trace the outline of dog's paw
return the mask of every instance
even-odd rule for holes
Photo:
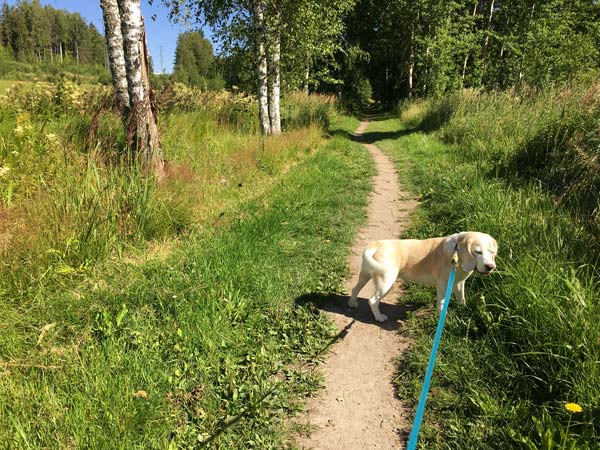
[[[384,314],[380,314],[379,316],[375,317],[375,320],[379,322],[383,322],[387,321],[388,317]]]
[[[355,299],[350,299],[348,302],[348,307],[355,309],[358,308],[359,305],[357,300]]]

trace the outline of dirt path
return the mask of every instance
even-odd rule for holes
[[[340,330],[347,329],[345,337],[333,347],[321,369],[324,376],[325,388],[320,396],[309,400],[304,415],[299,422],[308,423],[314,430],[310,437],[299,439],[298,444],[301,449],[331,450],[400,449],[405,447],[400,435],[408,430],[403,404],[396,398],[392,382],[396,367],[394,360],[406,350],[408,343],[397,333],[405,317],[405,311],[395,304],[400,292],[396,286],[381,304],[381,311],[390,318],[383,325],[375,322],[364,297],[371,295],[373,288],[370,283],[361,291],[360,305],[357,312],[346,307],[347,297],[341,299],[328,312]],[[373,181],[373,191],[370,197],[368,209],[368,224],[358,235],[349,258],[352,276],[345,284],[348,293],[355,283],[360,265],[362,251],[367,243],[377,239],[399,237],[416,202],[407,193],[402,191],[392,161],[373,144],[365,143],[366,148],[374,160],[378,172]],[[362,136],[369,122],[363,121],[355,132],[356,137]]]

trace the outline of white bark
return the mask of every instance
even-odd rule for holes
[[[464,85],[464,80],[466,75],[466,71],[469,57],[470,57],[470,53],[468,51],[465,57],[463,65],[462,78],[462,82]],[[472,16],[475,17],[477,13],[477,8],[478,2],[475,2],[474,8],[473,11]],[[492,4],[493,2],[493,0],[492,0]]]
[[[488,17],[487,28],[488,34],[486,34],[484,45],[484,57],[487,53],[487,50],[489,42],[489,33],[491,29],[492,20],[493,18],[494,0],[491,0],[490,5],[489,15]]]
[[[257,92],[259,107],[259,117],[261,128],[262,135],[271,135],[268,101],[268,67],[266,45],[265,25],[264,12],[265,6],[263,1],[258,0],[254,0],[252,4],[256,28],[257,58],[257,68],[258,88]]]
[[[303,90],[306,95],[309,95],[309,84],[310,68],[310,64],[307,62],[304,79],[303,86]]]
[[[281,47],[280,34],[277,32],[273,38],[272,44],[269,48],[270,58],[268,64],[270,71],[270,76],[268,80],[269,85],[268,88],[269,117],[270,120],[271,134],[277,135],[281,133],[280,99],[280,57]]]
[[[121,31],[121,23],[117,0],[101,0],[100,5],[103,11],[103,15],[105,28],[105,34],[107,49],[107,60],[111,71],[117,104],[119,110],[125,125],[129,110],[129,97],[123,46],[123,39]]]
[[[121,27],[130,105],[130,114],[128,126],[128,140],[131,146],[137,150],[142,158],[142,164],[145,171],[151,168],[159,179],[165,177],[164,159],[158,138],[158,132],[155,112],[152,102],[152,93],[148,77],[148,60],[143,21],[141,13],[140,0],[118,0],[118,4],[121,21]]]
[[[413,78],[415,61],[414,46],[414,23],[411,27],[411,47],[409,60],[408,79],[409,90],[408,94],[409,98],[412,98],[413,92]]]

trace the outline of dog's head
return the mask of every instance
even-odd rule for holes
[[[483,275],[487,275],[496,268],[495,257],[497,253],[498,247],[496,240],[487,234],[478,232],[461,232],[447,237],[444,241],[444,251],[447,255],[451,256],[456,249],[459,257],[459,266],[466,272],[470,272],[474,270]]]

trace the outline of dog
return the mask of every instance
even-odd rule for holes
[[[372,279],[375,286],[375,292],[368,301],[375,320],[384,323],[388,317],[379,311],[379,302],[388,294],[397,278],[436,287],[437,293],[437,309],[441,312],[452,263],[452,255],[456,251],[458,255],[453,291],[458,301],[465,305],[465,280],[475,271],[486,277],[496,266],[495,259],[498,248],[496,240],[487,234],[479,232],[460,232],[447,237],[432,238],[423,240],[409,239],[375,241],[368,245],[362,254],[362,263],[358,281],[352,290],[348,305],[352,308],[358,308],[357,296],[367,282]]]

